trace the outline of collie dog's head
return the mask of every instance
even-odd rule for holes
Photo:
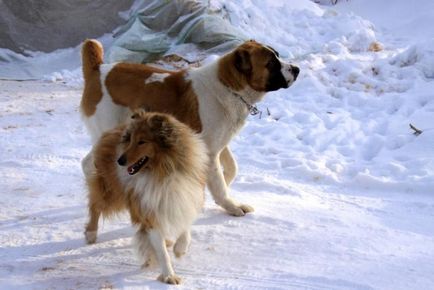
[[[176,170],[182,170],[192,165],[190,155],[195,155],[192,151],[197,150],[194,138],[198,139],[191,129],[171,116],[166,114],[158,113],[149,113],[142,111],[138,111],[134,113],[130,122],[124,129],[119,150],[121,153],[117,161],[118,165],[126,167],[129,175],[132,175],[149,170],[153,173],[164,176]]]

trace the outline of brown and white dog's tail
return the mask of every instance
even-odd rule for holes
[[[99,41],[88,39],[82,44],[82,67],[84,82],[84,87],[80,107],[81,112],[87,128],[94,142],[94,144],[101,134],[101,132],[95,132],[95,125],[88,122],[89,121],[89,117],[95,114],[97,105],[103,96],[100,78],[100,65],[103,64],[103,47]]]
[[[99,67],[103,62],[103,56],[104,52],[101,43],[96,40],[92,39],[87,39],[82,46],[82,63],[83,75],[85,82],[94,75],[95,72],[99,72]]]

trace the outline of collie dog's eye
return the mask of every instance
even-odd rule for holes
[[[122,141],[123,143],[127,143],[130,142],[131,135],[127,133],[128,134],[126,134],[122,137]]]
[[[146,141],[140,140],[138,143],[138,145],[142,145],[146,143]]]

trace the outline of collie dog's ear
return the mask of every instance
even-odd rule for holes
[[[131,114],[131,119],[137,119],[141,117],[142,118],[145,116],[143,115],[147,112],[144,109],[140,108],[134,110],[132,116]]]
[[[156,137],[156,139],[159,145],[164,148],[169,148],[174,144],[175,140],[175,129],[173,124],[169,117],[165,115],[161,114],[156,114],[150,118],[149,122],[151,130]]]

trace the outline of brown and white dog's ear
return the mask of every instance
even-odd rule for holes
[[[156,114],[149,119],[149,125],[152,133],[154,134],[159,145],[164,148],[168,148],[175,143],[174,127],[168,116],[160,114]]]
[[[248,51],[244,49],[240,48],[235,51],[235,59],[234,64],[237,70],[242,73],[244,74],[248,74],[251,72],[252,68],[251,60],[250,59],[250,55]]]

